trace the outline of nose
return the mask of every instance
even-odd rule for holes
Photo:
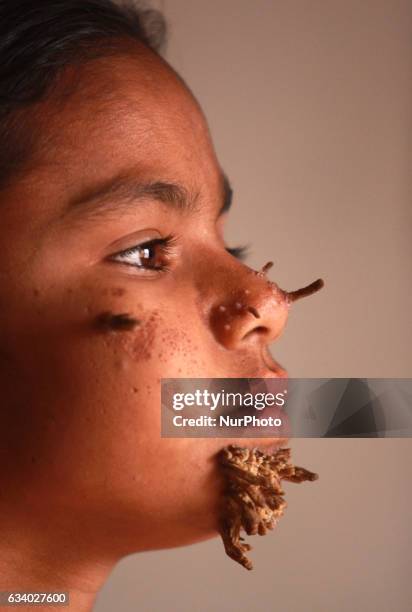
[[[227,287],[223,299],[217,299],[211,308],[210,317],[211,328],[217,341],[227,349],[234,349],[238,348],[250,339],[254,339],[258,336],[265,345],[272,342],[282,333],[287,321],[289,306],[289,302],[285,293],[274,283],[267,280],[266,273],[268,268],[264,267],[260,273],[247,268],[241,284],[235,287]]]
[[[227,286],[224,297],[216,300],[210,311],[210,323],[212,331],[217,341],[226,348],[231,350],[240,348],[249,340],[260,339],[262,344],[269,344],[278,338],[284,330],[287,320],[290,306],[294,301],[317,291],[323,286],[323,281],[319,279],[307,287],[291,292],[284,291],[275,283],[268,280],[266,274],[273,264],[269,262],[258,272],[242,266],[243,275],[241,283],[235,286]]]

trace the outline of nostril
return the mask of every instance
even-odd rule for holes
[[[247,310],[256,318],[260,318],[260,315],[255,307],[249,306],[248,305]]]
[[[266,336],[269,334],[269,328],[261,325],[261,326],[254,327],[254,328],[250,330],[243,336],[242,341],[247,339],[251,336],[253,335]]]

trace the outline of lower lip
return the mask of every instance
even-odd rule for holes
[[[262,439],[254,440],[254,444],[252,445],[248,442],[245,441],[245,446],[249,447],[249,448],[253,447],[257,448],[263,452],[268,455],[273,454],[282,447],[286,446],[289,440],[287,436],[273,440],[267,441],[263,438]]]

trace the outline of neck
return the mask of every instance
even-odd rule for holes
[[[91,611],[97,595],[119,558],[109,558],[102,549],[98,549],[85,534],[80,525],[70,525],[68,520],[49,519],[45,520],[34,516],[27,516],[24,521],[15,516],[9,508],[6,514],[3,507],[0,518],[0,591],[54,593],[52,592],[65,592],[69,594],[70,609],[77,612]],[[43,605],[35,607],[43,611]],[[46,612],[51,606],[44,606]]]

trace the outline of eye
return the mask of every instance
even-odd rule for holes
[[[227,248],[226,247],[226,251],[231,255],[237,259],[241,260],[239,261],[243,261],[246,259],[249,250],[247,246],[239,246],[241,247]]]
[[[138,245],[135,245],[127,249],[110,256],[109,260],[118,262],[141,269],[160,271],[164,271],[168,269],[169,256],[173,240],[172,235],[164,238],[156,238]]]

